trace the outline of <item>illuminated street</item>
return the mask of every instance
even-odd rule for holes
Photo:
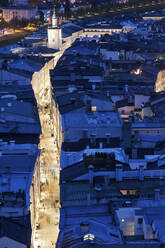
[[[36,224],[40,223],[39,224],[39,228],[36,228],[34,236],[34,247],[37,248],[38,246],[47,248],[55,247],[56,241],[58,236],[59,228],[58,230],[59,220],[59,196],[57,190],[59,188],[58,181],[57,179],[52,178],[52,184],[49,185],[42,190],[41,195],[41,202],[38,211],[37,215],[38,215]],[[51,189],[51,185],[53,186]]]

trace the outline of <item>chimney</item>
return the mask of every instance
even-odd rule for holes
[[[142,181],[144,180],[144,167],[141,165],[140,164],[139,171],[139,180]]]
[[[109,63],[109,70],[111,73],[112,69],[112,60],[110,60]]]
[[[122,164],[116,164],[116,181],[121,182],[123,179],[123,173]]]
[[[90,134],[90,143],[95,144],[96,142],[96,134]]]
[[[71,103],[74,104],[75,104],[76,100],[76,98],[72,97],[71,99]]]
[[[7,105],[9,107],[13,106],[12,105],[12,103],[8,102]]]
[[[11,146],[15,145],[15,140],[10,140],[9,142]]]
[[[96,85],[94,84],[92,84],[92,90],[95,90],[96,89]]]
[[[89,223],[87,222],[84,222],[80,223],[80,232],[81,234],[85,234],[89,232]]]
[[[160,200],[160,189],[154,189],[155,200],[158,201]]]
[[[126,83],[125,88],[125,93],[128,93],[128,85]]]
[[[104,177],[105,187],[106,189],[108,186],[110,181],[109,180],[109,176],[105,175]]]
[[[111,134],[110,133],[106,133],[106,143],[109,144],[110,142],[110,138]]]
[[[89,177],[89,181],[90,185],[93,185],[93,177],[94,171],[93,173],[94,166],[93,165],[89,165],[88,167]]]
[[[137,157],[137,148],[132,148],[132,159],[136,159]]]
[[[99,144],[99,148],[102,149],[103,149],[103,143],[101,141]]]
[[[104,70],[105,72],[106,68],[106,64],[103,60],[100,64],[100,68],[101,66]]]
[[[91,192],[87,193],[87,205],[90,206],[91,204],[91,197],[90,193]]]

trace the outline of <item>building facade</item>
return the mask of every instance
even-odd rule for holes
[[[36,13],[36,9],[29,6],[10,6],[2,9],[3,17],[6,22],[10,22],[13,19],[17,18],[19,20],[25,19],[30,20],[35,18]]]

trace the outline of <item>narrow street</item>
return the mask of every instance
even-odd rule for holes
[[[43,247],[48,248],[55,247],[56,241],[58,236],[59,228],[58,230],[59,220],[59,190],[58,179],[53,176],[52,175],[50,182],[51,183],[48,183],[42,184],[41,191],[41,199],[40,206],[39,206],[37,219],[35,231],[34,236],[34,247],[36,248]]]
[[[40,158],[40,198],[39,205],[36,210],[36,219],[34,225],[32,243],[32,248],[50,248],[55,247],[59,231],[58,228],[59,224],[60,192],[59,182],[60,162],[60,150],[62,139],[61,122],[61,118],[57,108],[52,97],[52,88],[49,75],[49,70],[51,69],[51,65],[45,65],[40,72],[36,73],[32,81],[32,84],[37,102],[38,105],[40,121],[42,129],[42,133],[40,137],[40,151],[41,149]],[[41,88],[34,84],[39,81],[40,82]]]

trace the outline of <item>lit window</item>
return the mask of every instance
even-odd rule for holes
[[[97,107],[96,106],[92,106],[91,109],[91,111],[96,111]]]

